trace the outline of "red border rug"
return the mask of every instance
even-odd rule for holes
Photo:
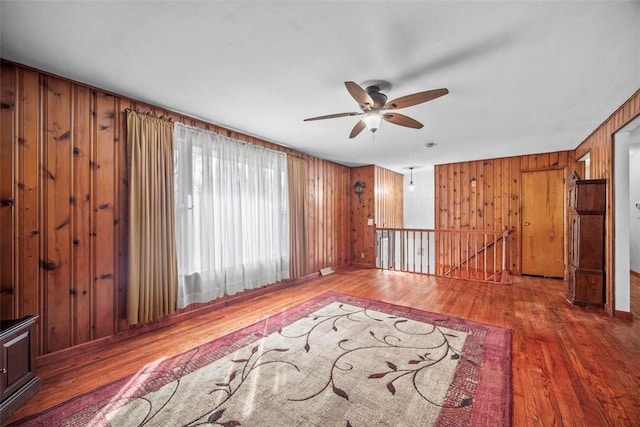
[[[137,373],[70,400],[42,413],[14,422],[11,426],[158,425],[221,425],[227,427],[257,425],[315,425],[362,426],[366,425],[509,426],[511,417],[511,333],[508,329],[415,309],[332,292],[328,292],[242,329],[144,369]]]

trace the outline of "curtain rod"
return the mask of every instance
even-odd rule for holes
[[[242,144],[247,145],[280,154],[287,155],[289,154],[284,151],[271,149],[260,145],[230,137],[214,131],[204,129],[194,126],[185,124],[181,122],[175,122],[175,125],[186,128],[193,131],[215,135],[233,142]]]

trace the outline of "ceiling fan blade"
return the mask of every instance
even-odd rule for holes
[[[432,100],[449,93],[448,89],[442,88],[438,89],[415,93],[398,98],[388,102],[384,107],[386,110],[399,109],[404,108],[422,103]]]
[[[355,112],[347,112],[345,113],[341,113],[326,115],[315,117],[305,119],[302,121],[308,121],[321,120],[335,118],[351,116],[359,115],[363,113]]]
[[[360,86],[356,83],[352,81],[346,81],[345,85],[347,89],[353,98],[357,101],[360,106],[368,105],[373,108],[374,102],[370,95]]]
[[[423,124],[405,115],[397,113],[386,113],[381,117],[386,121],[398,125],[413,128],[419,129],[423,127]]]
[[[366,125],[364,121],[363,120],[359,120],[354,127],[351,132],[349,138],[353,138],[359,134],[362,130],[366,128]]]

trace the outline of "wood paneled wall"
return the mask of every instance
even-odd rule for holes
[[[578,146],[575,152],[575,159],[579,159],[589,152],[591,163],[590,167],[591,179],[607,179],[606,189],[607,199],[605,218],[605,265],[606,297],[605,305],[608,312],[614,315],[615,299],[615,288],[614,271],[615,265],[614,242],[615,237],[614,216],[614,166],[613,162],[614,154],[614,134],[640,114],[640,90],[638,90],[620,107],[614,112],[589,136]]]
[[[350,218],[351,228],[351,263],[367,267],[375,267],[376,255],[375,226],[386,227],[403,227],[403,176],[390,170],[373,165],[351,168],[351,194],[350,198],[351,212]],[[365,183],[364,191],[360,195],[356,194],[353,187],[358,180]]]
[[[0,67],[0,318],[7,319],[32,314],[40,314],[37,330],[37,354],[42,355],[114,334],[129,329],[126,319],[127,261],[127,231],[126,108],[150,112],[251,143],[283,151],[306,160],[309,168],[309,247],[308,272],[312,273],[328,265],[339,267],[350,263],[349,218],[350,171],[347,167],[313,157],[233,131],[2,60]]]
[[[404,182],[403,175],[376,165],[375,170],[375,183],[374,196],[375,204],[374,221],[377,226],[382,227],[403,228],[403,190]]]
[[[115,333],[124,316],[124,308],[120,304],[126,272],[124,264],[126,217],[126,152],[124,142],[124,122],[116,111],[129,107],[129,103],[108,94],[30,70],[2,64],[0,79],[2,83],[2,121],[8,126],[2,126],[0,167],[4,172],[0,197],[3,201],[1,222],[3,238],[0,247],[0,263],[2,272],[0,309],[3,319],[33,314],[40,314],[38,347],[41,353],[51,352]]]
[[[370,166],[356,167],[351,169],[350,193],[350,236],[351,262],[355,264],[367,267],[375,267],[375,228],[373,224],[375,220],[375,166],[371,165]],[[359,181],[363,182],[365,186],[362,194],[356,194],[354,190],[354,184]],[[371,219],[371,225],[368,224]]]
[[[521,268],[520,252],[521,238],[520,210],[521,206],[521,172],[550,169],[563,169],[566,182],[570,174],[570,166],[574,161],[573,152],[569,151],[558,152],[447,164],[435,166],[435,228],[449,230],[470,230],[499,231],[507,227],[512,232],[509,238],[509,250],[507,254],[507,264],[512,274],[520,274]]]
[[[316,273],[322,268],[331,266],[336,267],[344,266],[350,263],[349,229],[350,201],[349,194],[351,189],[350,174],[349,168],[324,160],[313,158],[308,161],[309,169],[309,213],[308,273]]]

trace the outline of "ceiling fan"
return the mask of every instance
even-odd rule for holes
[[[385,94],[380,92],[380,85],[372,85],[364,89],[359,85],[352,81],[346,81],[345,85],[348,91],[351,95],[359,104],[361,112],[349,112],[326,115],[304,119],[304,121],[310,121],[327,119],[350,116],[365,116],[355,124],[351,132],[349,138],[353,138],[359,134],[365,127],[373,133],[378,129],[382,119],[390,123],[402,126],[419,129],[423,127],[423,124],[410,117],[394,112],[396,110],[412,106],[432,100],[449,93],[448,89],[444,88],[415,93],[398,98],[388,102]]]

